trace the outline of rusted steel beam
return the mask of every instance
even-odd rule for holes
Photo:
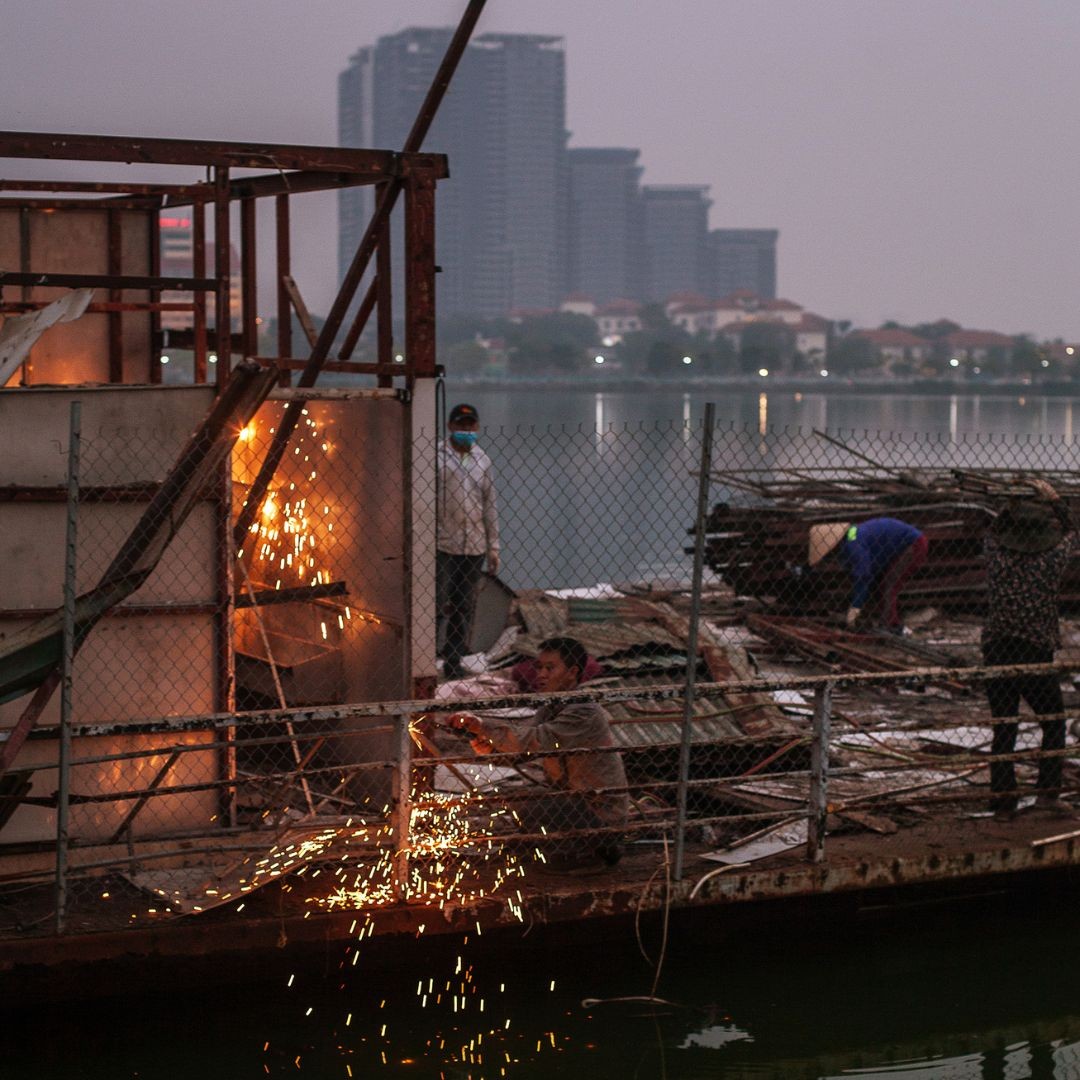
[[[258,352],[256,244],[256,203],[251,197],[240,200],[241,251],[241,295],[242,301],[241,330],[243,343],[242,354],[248,356]]]
[[[369,319],[377,301],[378,285],[377,279],[373,279],[370,283],[352,324],[348,332],[338,355],[339,360],[349,360]]]
[[[194,349],[196,341],[193,330],[188,328],[183,328],[170,331],[170,344],[172,348]],[[230,333],[230,338],[232,351],[240,352],[242,344],[241,335],[237,333]],[[207,331],[209,336],[210,330],[214,330],[214,340],[216,340],[216,328],[210,327]],[[196,297],[205,294],[196,294]]]
[[[266,589],[255,591],[253,595],[243,591],[236,596],[235,607],[240,608],[269,606],[297,602],[309,602],[322,599],[349,595],[347,581],[336,581],[326,583],[280,590]]]
[[[102,210],[106,209],[125,210],[143,210],[156,208],[161,205],[161,198],[153,197],[120,196],[113,198],[89,199],[67,198],[58,198],[0,197],[0,208],[15,208],[35,210],[48,213],[65,210]]]
[[[435,181],[433,175],[416,172],[407,179],[405,187],[405,215],[406,263],[405,298],[406,315],[405,332],[405,350],[410,380],[420,377],[433,378],[436,372],[435,319]]]
[[[217,609],[213,603],[178,603],[172,604],[118,605],[107,612],[102,619],[120,616],[189,616],[213,614]],[[0,609],[0,619],[13,619],[24,620],[30,618],[43,618],[55,613],[55,608],[21,608],[19,609]]]
[[[163,376],[162,367],[160,363],[160,352],[163,342],[160,313],[151,306],[150,311],[150,335],[153,351],[150,360],[149,383],[160,384]],[[161,273],[161,238],[159,220],[159,216],[156,212],[148,223],[147,252],[151,274],[158,277]],[[153,306],[161,301],[161,289],[151,288],[148,299]]]
[[[398,155],[390,151],[290,144],[271,144],[93,135],[0,131],[0,157],[145,163],[241,168],[295,169],[309,171],[344,172],[370,177],[372,181],[389,178],[396,172]]]
[[[43,272],[19,272],[0,270],[0,286],[88,288],[100,288],[114,290],[136,290],[165,289],[179,291],[211,291],[217,286],[213,278],[173,277],[147,275],[79,274]]]
[[[367,362],[335,361],[325,361],[322,366],[322,370],[358,374],[382,374],[387,371],[380,364]],[[295,358],[276,358],[255,356],[251,358],[260,363],[276,365],[279,369],[304,371],[307,361]],[[400,375],[403,370],[404,365],[394,365],[390,373]]]
[[[205,293],[200,291],[194,295],[195,309],[194,313],[191,346],[194,352],[193,363],[193,380],[195,384],[204,384],[207,380],[208,349],[207,344],[207,298]],[[192,206],[192,271],[195,277],[205,277],[207,264],[206,253],[206,204],[201,199]],[[170,345],[176,340],[176,332],[170,332]]]
[[[157,490],[159,485],[155,482],[141,482],[124,485],[104,485],[90,486],[80,489],[80,503],[107,502],[144,502],[149,500]],[[59,485],[2,485],[0,489],[0,502],[64,502],[67,496],[66,488]]]
[[[149,784],[147,789],[136,801],[106,843],[110,845],[118,842],[150,799],[151,795],[159,788],[165,777],[180,757],[180,750],[174,750]]]
[[[88,304],[85,313],[134,312],[172,311],[181,312],[193,312],[197,306],[193,303],[179,302],[160,302],[156,303],[132,301],[124,302],[101,301]],[[28,301],[0,302],[0,314],[13,314],[42,309],[54,301]]]
[[[284,279],[291,278],[291,236],[290,203],[288,194],[278,194],[275,198],[276,264],[277,347],[279,356],[290,356],[292,351],[292,323],[289,292]],[[279,378],[279,386],[288,387],[292,380],[288,370],[282,369]]]
[[[288,274],[281,276],[280,284],[297,315],[298,320],[310,346],[314,347],[318,338],[318,334],[306,304],[293,277]],[[286,352],[283,356],[288,356]]]
[[[0,190],[9,191],[90,193],[120,193],[156,196],[164,194],[184,194],[198,190],[202,185],[158,184],[120,182],[0,179]],[[94,201],[92,205],[101,205],[101,201]]]
[[[231,371],[232,318],[231,307],[231,252],[229,190],[229,172],[227,167],[219,166],[214,169],[214,243],[215,265],[215,350],[217,358],[216,383],[220,391],[226,385]]]
[[[377,362],[389,370],[389,365],[393,364],[393,313],[392,294],[391,235],[390,224],[387,220],[382,230],[376,251],[376,276],[374,280],[377,296]],[[383,374],[378,377],[378,385],[384,387],[392,386],[392,375]]]

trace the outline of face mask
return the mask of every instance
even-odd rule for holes
[[[471,449],[476,444],[477,438],[477,433],[473,432],[468,432],[456,431],[451,433],[451,441],[454,446],[460,449],[467,450]]]

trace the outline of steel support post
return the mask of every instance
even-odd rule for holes
[[[193,330],[194,367],[193,381],[197,384],[207,383],[207,367],[208,353],[206,332],[207,326],[207,314],[206,293],[200,290],[193,292],[194,311]],[[201,199],[196,199],[192,206],[192,244],[193,258],[192,273],[194,277],[204,278],[206,274],[206,211],[205,202]]]
[[[434,378],[436,371],[435,321],[435,173],[432,167],[411,168],[405,182],[405,303],[406,309],[405,352],[410,387],[419,378]]]
[[[70,410],[67,510],[63,599],[63,629],[58,769],[55,926],[57,935],[63,933],[67,903],[67,861],[69,832],[72,688],[72,674],[75,649],[75,605],[77,593],[77,529],[79,494],[79,475],[81,432],[81,402],[72,400]]]
[[[387,369],[378,375],[378,386],[383,387],[393,386],[391,367],[393,360],[392,287],[391,234],[390,219],[386,219],[380,234],[376,254],[377,319],[377,363]]]
[[[674,878],[681,881],[682,875],[687,814],[688,789],[697,657],[698,623],[700,618],[705,538],[705,526],[707,517],[715,419],[715,403],[710,402],[705,405],[695,527],[695,541],[687,648],[687,662],[677,790],[677,818],[674,859]]]
[[[160,362],[160,351],[164,341],[161,323],[161,314],[158,308],[163,295],[161,289],[151,288],[147,293],[150,327],[150,338],[153,345],[153,350],[150,361],[149,383],[160,384],[163,378],[162,366]],[[158,207],[149,215],[147,253],[150,276],[160,278],[162,260],[160,222],[160,199]]]
[[[289,194],[280,194],[275,197],[276,247],[277,350],[280,357],[292,356],[292,311],[289,293],[284,279],[291,276],[291,235]],[[283,367],[279,375],[279,386],[286,387],[291,386],[291,372]]]
[[[397,714],[394,720],[394,733],[395,763],[392,788],[392,822],[394,841],[394,851],[393,884],[395,899],[401,903],[408,899],[409,856],[412,804],[411,774],[412,770],[412,741],[409,731],[409,715]]]
[[[231,265],[229,168],[219,166],[214,169],[214,242],[216,287],[215,292],[215,349],[217,358],[216,383],[219,390],[227,383],[231,370],[231,320]]]
[[[832,683],[826,682],[815,689],[813,720],[813,737],[811,747],[811,771],[808,816],[808,837],[807,856],[810,861],[817,863],[824,861],[826,828],[828,809],[828,767],[831,721],[831,705]]]
[[[244,358],[254,356],[259,352],[258,343],[256,236],[256,201],[253,197],[240,200],[241,252],[241,324]]]

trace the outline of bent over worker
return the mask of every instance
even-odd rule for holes
[[[1053,663],[1055,649],[1060,645],[1059,608],[1060,584],[1068,560],[1080,550],[1080,540],[1065,505],[1048,481],[1029,481],[1036,498],[1014,500],[997,516],[987,542],[988,611],[982,634],[983,661],[989,666]],[[1005,821],[1015,816],[1018,804],[1015,763],[1000,757],[1015,752],[1020,698],[1025,699],[1042,724],[1042,751],[1061,750],[1065,745],[1064,703],[1058,674],[1018,674],[987,680],[986,687],[993,725],[990,773],[994,818]],[[1071,816],[1071,809],[1058,799],[1064,770],[1061,756],[1039,759],[1036,807],[1062,817]]]
[[[575,829],[621,828],[627,823],[629,804],[625,767],[614,740],[607,711],[598,703],[565,703],[554,701],[542,706],[531,718],[523,721],[490,717],[482,719],[469,712],[454,712],[449,718],[450,725],[471,734],[473,749],[478,753],[497,752],[535,754],[551,793],[540,792],[527,803],[519,804],[518,818],[528,831],[560,832]],[[537,659],[537,686],[542,693],[577,689],[587,662],[587,651],[577,639],[557,636],[541,643]],[[596,860],[612,865],[620,859],[621,849],[618,835],[591,833],[585,837],[548,846],[567,863],[585,863]],[[595,753],[558,753],[594,749]]]
[[[860,524],[830,523],[812,526],[810,532],[809,565],[813,568],[828,556],[838,557],[847,568],[853,587],[846,620],[848,626],[854,626],[870,605],[879,604],[881,625],[886,629],[898,634],[903,630],[898,608],[898,597],[905,583],[926,561],[929,541],[920,530],[896,518],[878,516]]]

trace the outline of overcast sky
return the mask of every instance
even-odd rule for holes
[[[647,182],[711,184],[713,227],[778,227],[780,294],[827,317],[853,319],[862,326],[950,317],[968,327],[1080,339],[1080,229],[1076,214],[1080,148],[1080,2],[1071,0],[580,0],[490,0],[479,30],[542,32],[566,36],[570,144],[640,147]],[[356,48],[407,26],[456,24],[465,0],[134,0],[5,0],[0,85],[6,127],[14,129],[315,143],[336,141],[336,75]],[[326,310],[336,281],[336,219],[332,199],[317,197],[299,220],[295,274],[313,309]],[[2,163],[4,175],[28,176],[25,164]]]

